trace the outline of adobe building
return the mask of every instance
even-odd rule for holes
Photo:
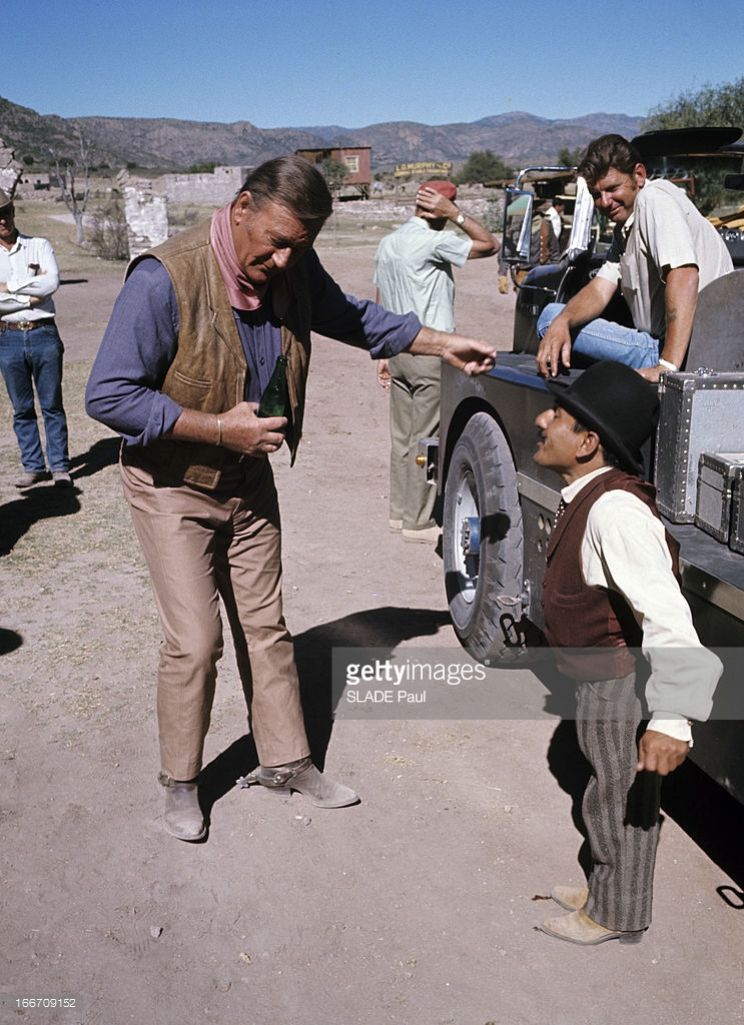
[[[294,154],[304,158],[315,164],[330,159],[345,165],[349,171],[340,192],[339,198],[368,198],[371,184],[371,147],[333,147],[313,149],[297,149]]]

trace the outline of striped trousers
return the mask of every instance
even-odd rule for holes
[[[651,920],[653,877],[659,831],[660,777],[654,773],[636,773],[638,728],[642,717],[641,705],[635,691],[634,673],[621,679],[579,683],[577,687],[577,730],[579,746],[594,771],[583,797],[582,810],[592,857],[592,868],[588,882],[589,894],[584,910],[594,921],[611,930],[633,931],[647,928]]]

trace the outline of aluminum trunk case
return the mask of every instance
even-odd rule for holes
[[[654,478],[657,489],[657,505],[661,513],[676,523],[693,523],[695,518],[699,461],[702,453],[730,452],[744,449],[744,373],[706,372],[701,370],[693,373],[684,372],[662,374],[659,391],[661,407],[656,442]]]
[[[731,527],[728,542],[731,550],[740,554],[744,553],[744,473],[738,475],[734,483],[732,499]]]
[[[695,525],[726,545],[729,541],[732,517],[732,499],[734,488],[744,469],[744,452],[728,453],[721,452],[715,454],[706,452],[701,455],[699,463]]]

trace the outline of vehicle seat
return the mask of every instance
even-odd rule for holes
[[[699,293],[690,344],[684,369],[695,372],[700,366],[719,371],[744,371],[744,269],[734,271],[710,283]]]

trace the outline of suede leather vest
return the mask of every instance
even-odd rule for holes
[[[630,648],[641,646],[642,633],[628,604],[618,592],[586,584],[583,576],[580,552],[589,514],[595,502],[606,492],[619,489],[635,495],[659,518],[655,503],[656,490],[651,484],[621,470],[614,468],[591,481],[567,506],[550,539],[543,585],[543,605],[546,638],[554,649],[558,668],[570,678],[581,681],[612,679],[626,676],[635,669],[635,658]],[[667,533],[666,538],[675,572],[678,576],[678,543]]]
[[[127,270],[127,276],[143,257],[156,257],[168,271],[175,292],[179,316],[177,350],[160,389],[182,407],[214,414],[224,413],[243,400],[248,376],[247,362],[231,306],[210,242],[210,221],[182,233],[132,260]],[[281,322],[281,352],[288,357],[287,381],[291,413],[286,437],[293,464],[302,430],[306,383],[310,357],[311,295],[303,259],[271,283],[271,296],[275,314]],[[226,448],[204,443],[179,441],[163,438],[144,448],[124,447],[122,458],[126,463],[143,467],[152,473],[156,483],[175,485],[186,483],[212,491],[241,475],[240,463],[247,458]]]

